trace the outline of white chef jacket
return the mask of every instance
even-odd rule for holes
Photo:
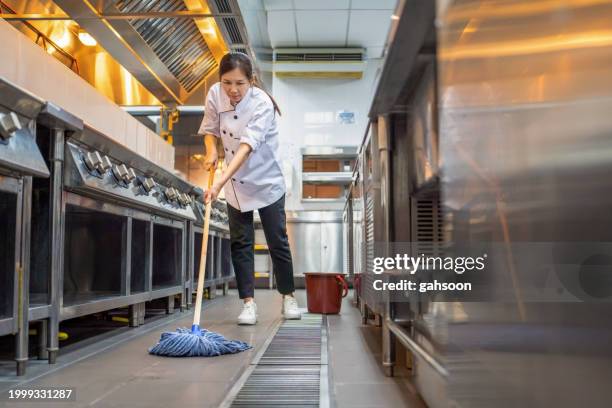
[[[219,83],[215,83],[209,90],[206,101],[204,118],[198,132],[203,135],[210,134],[221,137],[225,153],[225,162],[228,166],[241,143],[247,143],[252,149],[251,154],[224,187],[225,197],[229,205],[242,212],[252,211],[270,205],[282,197],[286,190],[284,179],[278,154],[278,127],[273,102],[266,92],[256,87],[252,86],[236,106],[232,106],[228,96]]]

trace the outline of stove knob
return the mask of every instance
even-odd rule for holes
[[[7,114],[0,113],[0,139],[7,140],[12,137],[14,132],[22,129],[21,124],[18,117],[15,113],[11,112]]]
[[[125,177],[127,176],[128,172],[128,171],[127,167],[123,164],[119,165],[113,165],[112,170],[114,175],[118,181],[125,181]]]
[[[191,199],[190,196],[184,193],[180,193],[182,194],[180,195],[182,199],[181,201],[184,206],[186,206],[190,204],[191,203]]]
[[[178,196],[178,192],[173,188],[171,187],[169,187],[165,189],[165,194],[166,198],[170,201],[174,201],[177,197]]]
[[[101,160],[97,166],[97,170],[102,174],[109,170],[112,166],[112,163],[108,156],[102,156]]]
[[[148,177],[144,177],[141,182],[141,183],[143,187],[147,193],[151,191],[156,185],[155,181],[152,178]]]
[[[92,171],[96,170],[102,161],[102,159],[99,153],[97,152],[90,152],[85,155],[84,161],[89,170]]]
[[[130,183],[135,179],[137,178],[137,176],[134,170],[135,169],[129,168],[127,171],[127,173],[123,178],[124,181],[129,184]]]

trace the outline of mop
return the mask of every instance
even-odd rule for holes
[[[191,329],[179,328],[175,331],[162,333],[160,341],[153,347],[148,350],[150,354],[161,356],[178,357],[209,356],[216,356],[236,353],[252,348],[247,343],[236,340],[228,340],[219,334],[200,327],[200,319],[205,276],[205,271],[209,225],[212,201],[206,203],[202,245],[201,252],[201,259],[199,267],[199,274],[193,323]],[[208,190],[212,185],[215,169],[212,167],[208,179]]]

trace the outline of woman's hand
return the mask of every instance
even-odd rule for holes
[[[209,170],[213,168],[216,168],[217,164],[218,156],[216,149],[214,150],[210,149],[207,153],[204,159],[204,164],[205,170]]]
[[[205,204],[212,201],[216,200],[220,191],[222,187],[223,186],[216,182],[214,183],[213,183],[212,187],[205,192],[204,201]]]

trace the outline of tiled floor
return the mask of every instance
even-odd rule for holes
[[[7,403],[3,394],[0,406],[24,408],[29,407],[155,407],[178,406],[185,408],[217,407],[253,358],[280,319],[280,297],[275,291],[259,290],[256,296],[260,320],[256,326],[237,326],[234,322],[241,306],[233,290],[227,297],[217,298],[203,313],[203,326],[231,338],[249,342],[255,348],[243,353],[212,358],[194,358],[176,359],[151,356],[146,352],[147,348],[155,344],[162,331],[191,326],[191,314],[176,315],[175,320],[154,328],[147,325],[126,331],[116,340],[111,339],[61,357],[58,366],[49,366],[43,361],[33,361],[23,386],[28,388],[47,387],[74,387],[78,401],[70,403]],[[346,301],[341,315],[329,316],[329,364],[331,375],[332,407],[420,407],[418,400],[412,395],[404,377],[388,378],[383,375],[380,365],[379,329],[374,327],[361,327],[359,312]],[[0,390],[15,384],[14,378],[1,377]],[[305,292],[299,291],[297,295],[301,305],[305,305]]]
[[[416,395],[409,383],[407,370],[396,369],[396,377],[390,378],[384,375],[381,364],[381,339],[380,328],[371,325],[365,326],[361,325],[361,317],[358,309],[350,305],[350,295],[344,300],[340,315],[328,315],[329,337],[329,362],[332,381],[331,390],[333,394],[332,399],[336,408],[353,407],[363,408],[368,407],[405,407],[416,408],[425,406]]]

